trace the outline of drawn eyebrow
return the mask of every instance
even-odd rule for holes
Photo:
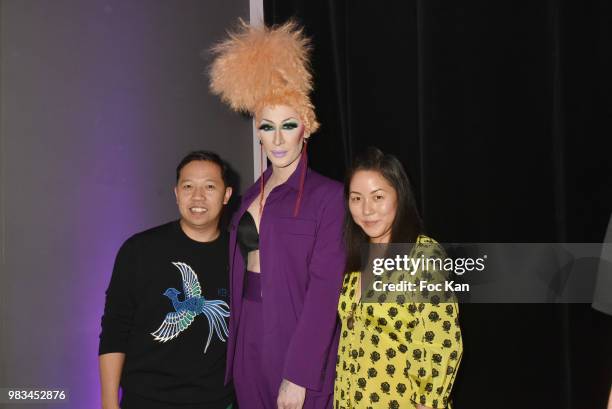
[[[296,121],[298,121],[298,119],[294,117],[289,117],[289,118],[282,120],[281,123],[283,123],[291,120]],[[261,121],[265,121],[271,123],[271,124],[275,124],[274,121],[264,118],[262,118]]]
[[[288,118],[282,121],[283,123],[291,120],[296,121],[298,121],[298,119],[293,117],[289,117],[291,118]]]

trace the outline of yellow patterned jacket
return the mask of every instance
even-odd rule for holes
[[[342,324],[338,355],[337,371],[334,390],[334,405],[335,409],[352,408],[383,408],[387,409],[414,408],[419,404],[434,408],[449,407],[448,399],[462,354],[462,341],[458,318],[458,306],[456,302],[440,302],[434,297],[427,302],[428,298],[416,300],[407,300],[404,293],[386,293],[387,297],[383,302],[359,302],[361,272],[352,272],[345,275],[338,311]],[[421,234],[412,250],[410,256],[425,254],[445,254],[436,241]],[[423,271],[418,271],[413,277],[418,280],[423,278]]]

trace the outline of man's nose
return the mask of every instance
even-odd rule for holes
[[[205,187],[196,187],[194,190],[194,198],[200,199],[204,199],[206,198],[205,191]]]

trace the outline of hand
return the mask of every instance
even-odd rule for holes
[[[285,379],[283,379],[280,386],[277,401],[277,405],[278,409],[302,409],[304,403],[306,391],[304,387],[297,385]]]

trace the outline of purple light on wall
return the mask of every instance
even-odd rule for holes
[[[21,0],[17,2],[0,2],[2,30],[1,92],[3,160],[2,182],[8,194],[2,200],[6,217],[6,267],[9,274],[3,275],[2,325],[2,352],[7,351],[1,373],[9,386],[69,389],[70,402],[53,407],[83,409],[100,408],[100,389],[98,373],[98,342],[105,295],[117,249],[132,234],[177,217],[172,190],[175,164],[188,150],[205,148],[234,153],[239,163],[251,153],[236,154],[234,135],[249,134],[248,123],[242,124],[213,97],[208,95],[204,74],[205,64],[200,55],[236,17],[231,8],[248,10],[247,2],[237,5],[220,0],[170,2],[163,0],[106,0],[102,2]]]
[[[168,217],[168,209],[172,209],[172,200],[169,194],[164,198],[159,197],[159,183],[166,180],[161,174],[168,175],[171,168],[151,169],[156,165],[150,161],[151,143],[159,144],[158,121],[165,121],[155,110],[163,96],[160,84],[164,77],[159,60],[165,56],[153,32],[159,16],[147,14],[154,12],[154,8],[128,6],[118,2],[107,2],[106,6],[85,10],[88,31],[82,47],[87,49],[80,73],[81,90],[83,97],[77,115],[91,125],[81,129],[82,139],[73,153],[72,169],[77,169],[78,206],[74,216],[74,266],[78,274],[73,284],[81,304],[76,314],[70,305],[66,305],[66,316],[73,316],[79,324],[66,355],[67,365],[58,371],[58,378],[67,380],[71,390],[71,408],[100,407],[100,394],[98,372],[98,338],[104,302],[104,293],[109,281],[116,252],[127,237]]]

